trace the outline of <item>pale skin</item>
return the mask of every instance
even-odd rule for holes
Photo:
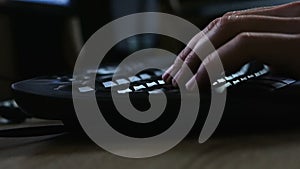
[[[202,87],[207,85],[209,81],[205,67],[209,66],[215,62],[218,57],[222,62],[225,72],[232,72],[237,70],[247,62],[255,60],[263,63],[269,66],[273,72],[282,73],[293,78],[300,79],[300,1],[277,6],[258,8],[240,11],[230,12],[221,17],[216,19],[212,22],[201,32],[193,37],[187,46],[178,56],[172,66],[164,73],[163,78],[166,82],[171,83],[175,86],[180,83],[186,84],[187,90],[194,90],[197,86]],[[204,40],[203,34],[210,40],[216,50],[208,54],[202,63],[194,51],[199,51],[204,44]],[[191,79],[185,76],[187,69],[189,69],[196,74]]]

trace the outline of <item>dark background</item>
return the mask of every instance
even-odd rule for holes
[[[128,1],[120,0],[75,0],[66,6],[52,5],[40,3],[21,2],[10,0],[2,0],[0,3],[0,33],[1,40],[0,45],[0,99],[11,98],[10,86],[13,82],[24,79],[31,78],[36,76],[71,73],[74,63],[82,45],[93,33],[107,23],[122,16],[138,12],[153,11],[165,12],[177,15],[186,19],[197,25],[201,29],[210,22],[214,18],[222,15],[228,11],[237,10],[261,6],[274,5],[289,2],[288,0],[259,0],[255,1],[251,0],[170,0],[132,0]],[[168,49],[177,52],[181,50],[182,46],[172,43],[172,39],[150,35],[144,35],[142,36],[129,38],[118,45],[108,57],[108,61],[116,61],[121,59],[131,52],[144,48],[155,46]]]

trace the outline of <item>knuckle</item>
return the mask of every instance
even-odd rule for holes
[[[293,2],[289,5],[295,7],[300,7],[300,1],[295,1],[297,2]]]
[[[219,23],[221,27],[222,25],[223,27],[229,24],[231,20],[231,16],[224,16],[222,17],[221,18]]]
[[[227,12],[222,16],[224,17],[234,15],[236,15],[238,11],[229,11],[231,12]]]
[[[247,43],[256,37],[255,36],[253,33],[247,32],[243,32],[239,34],[236,36],[237,43],[239,44],[243,44]]]
[[[297,9],[296,15],[299,16],[300,16],[300,9],[299,11],[300,5],[300,1],[296,1],[298,2],[293,2],[291,5],[292,7]]]
[[[208,30],[210,30],[216,27],[217,29],[221,30],[229,28],[232,28],[234,23],[238,22],[240,20],[237,18],[243,18],[243,17],[236,15],[230,14],[226,15],[226,13],[224,16],[217,18],[210,23],[208,27]],[[235,12],[230,12],[233,13]]]
[[[294,14],[298,17],[299,15],[300,17],[300,10],[299,12],[300,5],[300,1],[295,1],[297,2],[293,2],[277,6],[274,7],[273,10],[281,9],[285,10],[289,10],[293,11],[295,10]]]
[[[296,34],[295,37],[295,41],[296,39],[297,44],[300,44],[300,34]]]
[[[251,57],[252,49],[254,46],[253,42],[255,42],[256,37],[255,33],[249,32],[244,32],[239,34],[234,38],[233,45],[234,43],[234,48],[235,52],[240,53],[238,54],[246,58],[249,57]]]
[[[234,21],[234,18],[237,18],[231,15],[227,15],[225,16],[224,16],[217,18],[210,23],[207,28],[209,30],[213,30],[211,29],[216,28],[218,30],[222,30],[227,28],[231,26],[231,25]]]
[[[217,18],[215,19],[211,22],[210,23],[207,27],[208,30],[212,30],[217,24],[218,26],[219,21],[220,23],[221,18]]]
[[[227,16],[224,16],[220,18],[218,23],[216,25],[218,29],[223,30],[231,27],[231,26],[234,22],[235,20],[233,19],[237,17],[234,17],[231,15]]]

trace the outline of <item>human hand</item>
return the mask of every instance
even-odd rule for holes
[[[207,85],[209,80],[205,67],[213,65],[219,58],[222,62],[225,72],[232,72],[237,70],[243,65],[252,60],[256,60],[265,64],[269,65],[272,71],[284,73],[295,78],[300,78],[300,1],[278,6],[266,7],[252,9],[240,11],[230,12],[221,17],[216,19],[207,26],[204,30],[193,37],[184,50],[180,53],[171,67],[164,73],[163,78],[167,83],[171,83],[175,86],[180,83],[185,83],[188,90],[194,90],[198,83],[200,88]],[[214,46],[216,50],[212,51],[203,49],[207,44],[209,40]],[[186,75],[189,70],[196,74],[192,77],[187,77]],[[202,62],[197,54],[205,55],[205,58]]]

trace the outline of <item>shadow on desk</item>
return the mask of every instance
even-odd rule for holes
[[[68,167],[89,169],[100,168],[110,169],[143,168],[173,168],[177,169],[196,168],[223,168],[227,169],[238,168],[296,168],[300,167],[299,157],[300,149],[300,129],[281,130],[243,134],[236,134],[232,133],[224,134],[217,134],[209,140],[203,144],[199,144],[196,137],[189,137],[183,141],[173,149],[161,155],[150,158],[142,159],[130,159],[116,156],[103,150],[85,137],[79,135],[67,134],[28,138],[0,138],[0,168],[7,168],[12,169],[16,168],[21,169],[47,168],[51,169],[64,168]]]

